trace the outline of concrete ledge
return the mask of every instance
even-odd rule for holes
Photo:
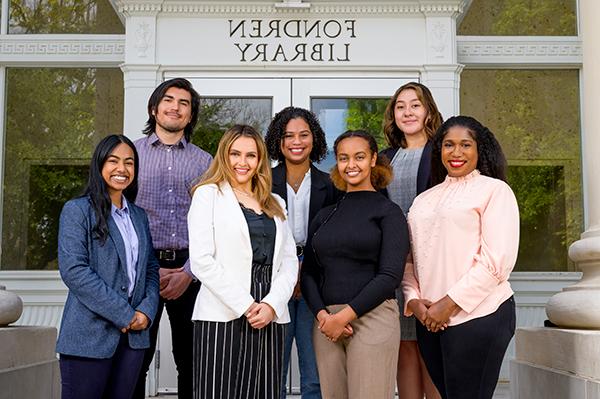
[[[4,370],[0,370],[0,386],[3,388],[0,391],[0,399],[15,399],[19,398],[36,399],[60,399],[60,372],[57,358],[55,360],[26,366]]]
[[[0,328],[0,374],[0,399],[58,399],[60,395],[60,375],[57,356],[55,352],[56,334],[56,329],[49,327],[29,327],[13,326],[11,327]]]
[[[23,365],[33,364],[56,359],[55,349],[57,335],[55,327],[14,326],[0,328],[0,354],[0,370],[7,369],[16,368]]]
[[[510,383],[511,399],[600,399],[600,382],[584,378],[573,374],[528,363],[516,360],[511,360],[510,365],[511,385]]]
[[[600,381],[600,331],[560,329],[556,328],[519,328],[516,332],[516,353],[515,360],[567,373],[574,374],[579,377]]]

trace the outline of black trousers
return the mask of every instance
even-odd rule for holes
[[[178,399],[192,399],[193,395],[193,324],[191,320],[195,302],[200,286],[200,282],[194,281],[180,297],[174,300],[166,300],[160,299],[157,313],[150,328],[150,348],[146,351],[141,372],[134,392],[133,399],[144,399],[147,372],[155,352],[158,332],[163,309],[166,308],[171,326],[172,342],[172,351],[178,374],[177,381]],[[177,268],[182,266],[186,261],[168,261],[160,260],[160,268]]]
[[[514,297],[510,297],[493,314],[472,320],[436,333],[429,332],[423,325],[417,322],[417,336],[419,349],[433,381],[441,395],[445,399],[491,399],[497,383],[503,358],[509,343],[514,334],[516,317]]]

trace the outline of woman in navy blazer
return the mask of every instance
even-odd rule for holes
[[[60,274],[69,291],[63,314],[57,348],[60,358],[62,398],[96,398],[127,399],[132,395],[142,362],[145,348],[149,347],[148,327],[157,310],[159,285],[158,264],[154,256],[147,218],[144,211],[133,204],[137,193],[138,157],[133,143],[123,135],[112,135],[102,139],[95,149],[90,167],[88,184],[83,196],[69,201],[64,205],[60,219],[58,246],[58,257]]]

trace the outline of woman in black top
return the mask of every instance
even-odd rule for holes
[[[323,397],[348,397],[349,391],[358,397],[391,398],[394,394],[396,367],[398,354],[399,312],[394,290],[400,283],[409,246],[407,224],[400,208],[377,191],[385,187],[392,177],[388,163],[377,156],[377,145],[372,136],[363,131],[347,131],[336,140],[334,147],[337,163],[331,172],[334,185],[347,193],[339,202],[320,211],[311,224],[302,273],[302,292],[317,320],[313,335]]]

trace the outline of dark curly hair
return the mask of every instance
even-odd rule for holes
[[[376,190],[381,190],[387,186],[391,181],[393,177],[393,172],[387,157],[383,156],[378,156],[378,147],[375,138],[370,134],[363,130],[348,130],[336,138],[334,145],[334,152],[337,159],[338,144],[345,139],[355,137],[359,137],[367,141],[371,153],[376,155],[377,157],[375,166],[371,169],[371,173],[370,177],[371,183]],[[332,168],[330,174],[331,179],[334,185],[339,191],[347,191],[347,184],[343,179],[338,170],[337,163]]]
[[[477,151],[478,155],[477,168],[482,175],[506,181],[507,162],[505,156],[499,143],[492,132],[473,117],[467,116],[455,116],[450,118],[440,126],[433,139],[432,158],[432,180],[434,185],[443,182],[447,175],[447,171],[441,160],[441,155],[442,143],[450,128],[455,127],[462,127],[466,129],[477,144]]]
[[[281,143],[284,137],[287,124],[290,120],[300,118],[304,120],[308,125],[313,137],[313,147],[309,157],[311,161],[318,162],[325,158],[327,151],[327,146],[325,134],[319,123],[318,119],[311,111],[301,108],[291,106],[283,109],[275,115],[268,128],[265,139],[270,158],[282,162],[286,160],[281,150]]]
[[[395,109],[397,99],[401,92],[408,90],[414,90],[419,100],[427,111],[424,129],[428,139],[430,141],[438,128],[439,128],[443,121],[442,115],[439,111],[430,91],[425,85],[417,82],[409,82],[398,88],[387,104],[384,114],[383,127],[383,131],[388,145],[393,148],[406,148],[407,144],[404,133],[400,130],[395,121]]]

